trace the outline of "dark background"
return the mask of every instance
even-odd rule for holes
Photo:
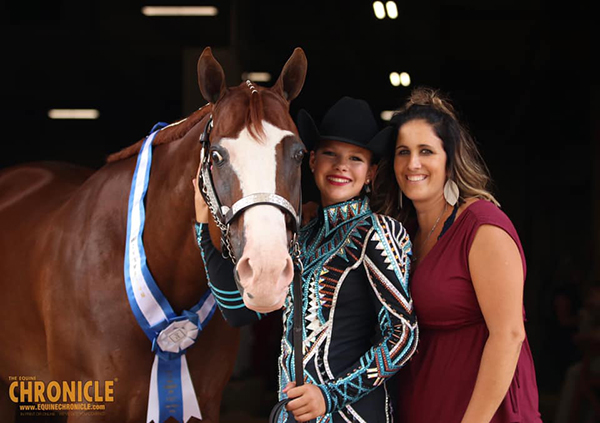
[[[210,46],[227,73],[229,85],[238,85],[243,71],[267,71],[273,75],[272,84],[295,47],[303,47],[310,65],[304,89],[292,105],[292,115],[306,107],[317,120],[342,94],[367,99],[376,113],[398,107],[414,85],[436,87],[450,95],[473,132],[494,179],[497,197],[519,231],[528,261],[525,301],[528,316],[527,329],[536,365],[544,420],[550,423],[566,366],[580,355],[569,339],[572,330],[558,317],[554,305],[558,293],[566,293],[574,313],[589,284],[599,280],[600,233],[598,187],[600,180],[599,70],[593,58],[598,52],[598,32],[589,3],[530,0],[451,0],[397,1],[400,15],[396,20],[376,20],[371,1],[276,2],[252,1],[177,2],[97,0],[30,1],[4,0],[0,7],[2,38],[2,139],[1,168],[27,161],[46,159],[67,161],[100,168],[106,156],[144,137],[156,121],[175,122],[204,104],[196,86],[196,61],[203,47]],[[141,6],[150,5],[214,5],[220,9],[217,17],[153,18],[141,15]],[[46,115],[50,108],[98,108],[101,118],[92,121],[50,120]],[[388,77],[390,71],[409,71],[413,82],[409,88],[391,86]]]

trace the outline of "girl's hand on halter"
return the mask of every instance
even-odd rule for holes
[[[208,207],[203,198],[199,190],[198,185],[198,178],[196,177],[192,182],[194,189],[194,199],[196,222],[199,223],[209,223],[209,211]]]
[[[321,391],[316,385],[308,383],[296,388],[296,382],[291,382],[284,388],[283,392],[288,394],[288,398],[293,399],[286,406],[287,410],[292,412],[295,419],[299,422],[305,422],[325,414],[326,410],[325,400]]]

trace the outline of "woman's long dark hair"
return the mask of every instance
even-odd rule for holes
[[[452,104],[435,90],[421,87],[413,90],[406,104],[395,113],[391,120],[391,124],[399,131],[402,125],[413,120],[423,120],[432,126],[437,136],[442,140],[444,149],[447,155],[446,173],[459,187],[459,201],[474,197],[489,200],[499,206],[498,202],[491,193],[491,180],[488,169],[483,160],[472,137],[467,129],[459,120]],[[411,201],[404,195],[402,208],[399,207],[399,197],[400,191],[394,171],[394,163],[396,144],[395,140],[389,147],[387,152],[381,160],[375,180],[372,198],[372,207],[376,212],[394,217],[404,223],[415,217],[414,208]]]

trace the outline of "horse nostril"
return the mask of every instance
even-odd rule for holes
[[[238,263],[236,269],[239,279],[249,281],[251,281],[254,273],[251,262],[249,257],[243,257]],[[240,291],[242,295],[246,295],[247,298],[252,300],[255,297],[251,293],[246,290],[244,291]],[[241,284],[238,285],[241,286]]]
[[[251,279],[253,275],[253,271],[252,266],[248,257],[245,257],[240,260],[237,266],[237,271],[240,279],[243,280],[251,280]]]
[[[287,256],[286,263],[284,268],[281,274],[281,277],[283,281],[289,281],[293,278],[293,274],[294,270],[293,263],[291,257]]]

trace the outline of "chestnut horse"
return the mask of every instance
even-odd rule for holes
[[[104,399],[105,409],[100,412],[55,412],[53,417],[31,418],[36,422],[55,421],[80,422],[145,422],[148,401],[150,377],[154,354],[130,307],[124,283],[123,265],[126,242],[128,199],[137,156],[144,140],[110,156],[106,165],[96,171],[62,163],[37,163],[20,165],[0,171],[0,307],[3,317],[0,323],[0,422],[17,422],[24,413],[7,394],[13,382],[22,379],[41,381],[47,386],[53,381],[98,381],[95,394]],[[289,113],[289,103],[300,93],[307,69],[305,53],[298,47],[286,63],[277,82],[270,89],[245,83],[227,89],[223,70],[207,47],[198,61],[198,80],[203,97],[210,103],[186,118],[159,131],[153,141],[153,158],[145,202],[146,217],[143,238],[148,266],[158,286],[177,314],[190,308],[209,290],[195,236],[192,178],[196,175],[202,146],[199,139],[212,118],[210,142],[213,181],[221,203],[231,205],[244,196],[258,192],[275,193],[289,201],[294,208],[300,207],[300,161],[304,149]],[[240,281],[254,300],[247,305],[263,312],[279,308],[293,275],[288,247],[291,234],[284,211],[270,205],[259,205],[248,209],[232,223],[229,232],[232,248],[242,266]],[[185,354],[204,422],[218,422],[222,392],[232,372],[238,347],[238,331],[227,324],[218,311]],[[17,396],[29,385],[16,385],[10,393]],[[211,236],[218,244],[218,230],[211,226]]]

